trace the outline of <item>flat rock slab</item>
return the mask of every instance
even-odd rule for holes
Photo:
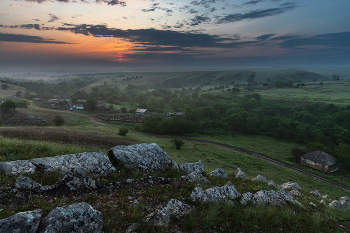
[[[203,173],[205,170],[203,162],[200,159],[200,161],[193,163],[184,163],[178,164],[178,168],[183,171],[189,174],[193,172],[199,173]]]
[[[152,172],[161,171],[165,169],[170,166],[174,166],[175,162],[172,158],[155,143],[150,144],[146,143],[142,143],[144,144],[140,144],[129,146],[117,146],[109,149],[109,153],[111,153],[116,162],[122,164],[127,167],[135,170],[148,172]]]
[[[23,233],[21,232],[30,233],[36,233],[39,226],[40,221],[42,214],[42,210],[39,209],[37,210],[25,212],[21,212],[7,218],[3,219],[0,220],[0,232],[7,233],[7,232],[12,233]]]
[[[224,170],[220,168],[217,169],[213,171],[208,174],[210,176],[212,176],[220,178],[228,178],[228,176]]]
[[[174,199],[173,199],[168,202],[166,206],[157,210],[149,215],[146,220],[149,224],[157,226],[166,226],[170,221],[170,216],[175,216],[173,217],[179,218],[183,217],[189,214],[191,210],[191,207],[187,204],[185,204],[178,200]]]
[[[66,232],[89,233],[101,233],[103,228],[102,213],[96,210],[90,205],[88,203],[82,202],[82,203],[70,205],[65,206],[56,208],[52,211],[43,219],[38,232],[41,233]]]
[[[194,201],[207,202],[212,202],[221,203],[227,201],[231,199],[236,199],[234,198],[238,197],[242,195],[235,189],[234,185],[230,182],[227,183],[227,184],[221,187],[216,187],[210,188],[204,191],[203,190],[201,185],[199,183],[197,186],[191,194],[190,198]]]

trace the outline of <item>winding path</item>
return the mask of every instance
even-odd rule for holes
[[[251,151],[232,146],[220,143],[204,140],[197,139],[193,139],[185,138],[184,141],[196,142],[213,145],[222,147],[237,151],[263,160],[285,167],[300,173],[319,180],[334,186],[350,193],[350,188],[346,186],[314,174],[292,166],[287,164],[270,158],[253,152]],[[64,112],[70,114],[78,115],[86,118],[94,124],[99,125],[105,125],[112,128],[118,129],[118,127],[105,123],[100,122],[96,120],[95,116],[86,115],[82,114],[75,113],[67,110],[58,110],[52,109],[42,108],[32,105],[31,106],[38,109],[60,112]],[[143,135],[150,137],[168,140],[171,140],[171,138],[166,138],[164,137],[145,134],[139,132],[135,132],[131,131],[133,133]]]

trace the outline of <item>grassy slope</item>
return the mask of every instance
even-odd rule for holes
[[[10,87],[6,90],[2,90],[4,89],[0,88],[0,98],[9,97],[13,95],[18,91],[20,91],[24,92],[26,89],[23,87],[16,86],[11,84],[6,84]],[[0,83],[0,87],[2,84],[4,83]]]

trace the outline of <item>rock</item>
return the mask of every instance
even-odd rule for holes
[[[139,224],[137,223],[132,223],[130,227],[126,230],[126,233],[130,233],[134,231],[138,228]]]
[[[193,172],[189,174],[184,176],[181,176],[181,178],[186,179],[192,182],[194,182],[201,181],[206,183],[210,183],[209,180],[204,177],[201,173]]]
[[[242,195],[235,189],[234,185],[230,182],[227,183],[227,184],[221,187],[216,187],[210,188],[204,191],[203,190],[201,185],[199,183],[197,186],[191,194],[190,198],[194,201],[208,202],[212,202],[221,203],[226,201],[230,199],[234,199]]]
[[[147,217],[146,222],[149,222],[149,224],[157,226],[166,226],[170,221],[170,216],[172,215],[177,218],[180,218],[185,216],[189,214],[191,210],[191,207],[187,204],[185,204],[178,200],[174,199],[171,199],[165,207],[159,209],[152,213]]]
[[[42,210],[39,209],[37,210],[25,212],[21,212],[7,218],[3,219],[0,220],[0,232],[8,232],[10,233],[15,232],[22,233],[20,232],[31,233],[36,233],[39,226],[40,221],[42,214]]]
[[[213,171],[208,174],[210,176],[212,176],[220,178],[228,178],[228,176],[224,170],[220,168],[217,169]]]
[[[178,164],[179,169],[183,171],[188,174],[193,173],[191,172],[203,173],[205,171],[203,162],[201,160],[195,163],[184,163]]]
[[[318,190],[314,190],[314,191],[309,192],[314,195],[316,197],[322,197],[322,196],[319,192]]]
[[[339,198],[339,202],[338,200],[335,200],[330,203],[329,202],[329,206],[334,208],[341,209],[348,209],[346,210],[350,209],[350,199],[346,196]]]
[[[303,189],[299,186],[300,185],[294,182],[288,182],[281,185],[281,187],[285,189]]]
[[[27,160],[17,160],[19,161],[4,162],[0,162],[0,173],[2,172],[13,175],[26,174],[32,174],[36,172],[37,170],[36,166],[34,164]]]
[[[48,172],[52,172],[56,170],[60,170],[64,174],[75,174],[84,172],[85,173],[94,176],[102,176],[110,174],[116,171],[106,154],[102,152],[86,152],[82,153],[63,155],[62,156],[39,158],[30,160],[38,169],[43,170]]]
[[[322,204],[326,206],[327,204],[323,199],[319,202]]]
[[[174,166],[174,160],[164,151],[155,143],[150,144],[144,143],[130,146],[117,146],[109,149],[109,153],[112,155],[116,162],[122,164],[127,167],[135,170],[139,170],[147,172],[152,172],[161,171],[165,169],[170,166]]]
[[[19,189],[34,189],[41,188],[42,186],[42,185],[34,181],[28,177],[23,177],[21,174],[17,179],[15,185],[16,188]]]
[[[65,206],[56,208],[52,211],[43,219],[39,229],[39,233],[64,232],[98,233],[102,233],[102,229],[103,225],[102,216],[101,212],[94,209],[88,204],[82,201],[82,203],[70,205]]]
[[[268,180],[268,185],[278,189],[281,187],[273,182],[275,181],[270,180],[269,182]]]
[[[290,193],[295,196],[300,196],[300,197],[304,195],[302,194],[297,190],[291,190]]]
[[[232,173],[234,173],[236,178],[248,179],[248,178],[240,168],[238,168]]]
[[[242,195],[241,204],[246,204],[250,202],[254,204],[263,204],[267,205],[268,204],[282,206],[280,205],[284,205],[288,202],[294,203],[302,207],[304,207],[303,205],[296,200],[294,198],[291,194],[283,189],[281,189],[276,192],[277,191],[270,191],[262,190],[254,194],[252,194],[249,192]]]
[[[315,207],[317,207],[317,205],[312,202],[310,202],[309,205],[311,205]]]
[[[62,190],[64,186],[66,186],[72,191],[82,190],[83,189],[88,190],[92,190],[97,189],[97,186],[96,181],[89,177],[85,176],[76,177],[71,175],[66,175],[61,179],[54,184],[55,185],[50,185],[41,187],[41,191],[49,191],[57,188]]]
[[[326,194],[321,197],[324,199],[328,199],[326,200],[332,201],[331,197],[327,194]]]
[[[138,200],[134,200],[130,205],[131,208],[133,208],[140,204]]]
[[[263,182],[268,183],[267,179],[264,177],[260,175],[256,176],[258,177],[252,178],[252,181],[259,181]]]

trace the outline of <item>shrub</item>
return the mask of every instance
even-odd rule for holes
[[[294,148],[292,148],[291,152],[294,159],[296,163],[300,163],[300,157],[303,155],[307,153],[308,152],[304,149]]]
[[[120,129],[119,127],[118,135],[125,136],[127,136],[125,135],[129,132],[127,127],[121,127]]]
[[[60,126],[64,125],[64,120],[61,116],[57,115],[53,120],[53,122],[56,126]]]
[[[176,149],[180,150],[183,145],[185,144],[184,140],[175,138],[176,139],[172,139],[171,141],[173,145],[174,145]]]
[[[11,100],[8,100],[6,101],[0,105],[0,109],[6,111],[12,110],[16,108],[17,106],[15,102]]]

